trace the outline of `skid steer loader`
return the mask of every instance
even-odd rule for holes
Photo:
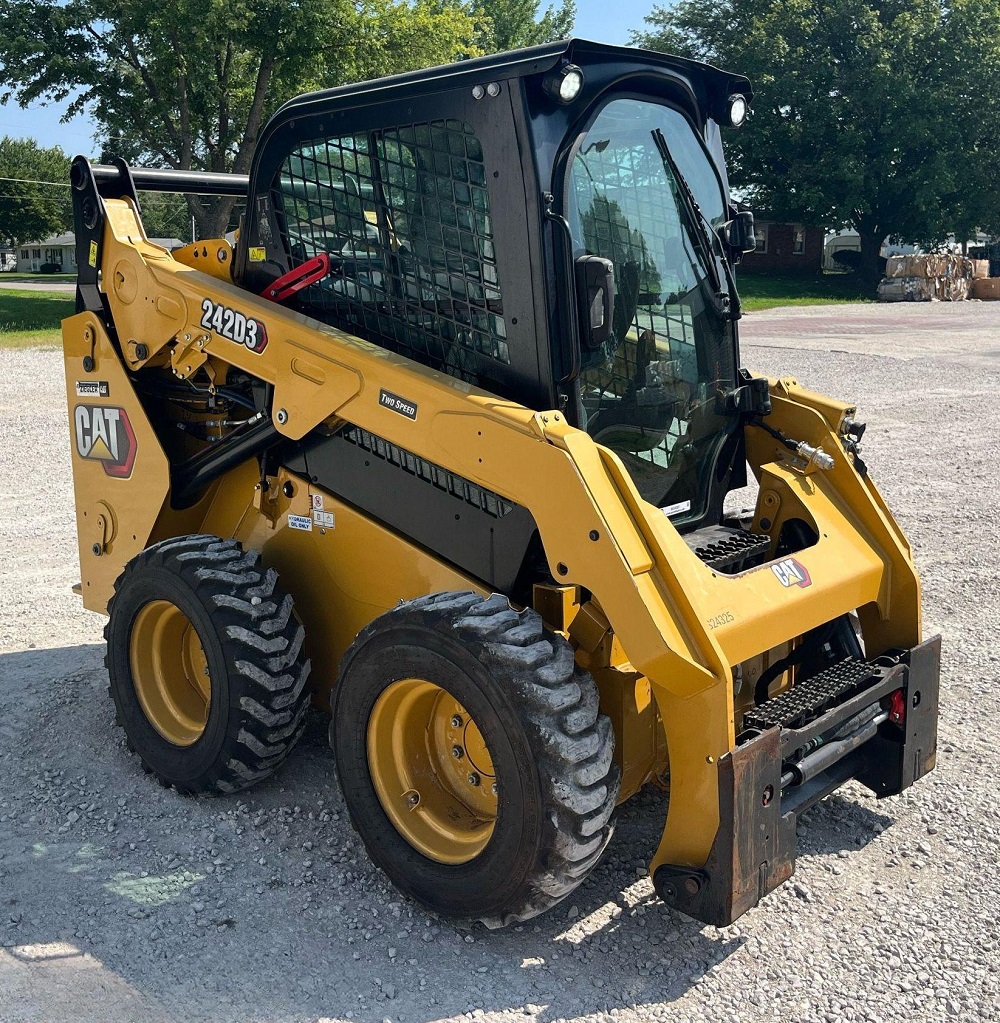
[[[572,40],[302,96],[282,106],[263,130],[248,177],[72,163],[78,266],[77,313],[63,323],[83,603],[107,616],[107,669],[117,718],[145,770],[182,793],[231,793],[275,771],[301,734],[308,705],[328,710],[336,768],[349,816],[374,860],[400,889],[442,916],[500,927],[553,906],[585,879],[609,842],[615,806],[649,784],[668,790],[665,828],[648,870],[660,898],[687,915],[726,926],[793,873],[798,816],[850,778],[884,797],[903,790],[935,765],[940,641],[921,637],[920,589],[909,546],[864,467],[855,406],[740,369],[733,267],[753,245],[753,219],[730,200],[720,135],[745,120],[752,94],[747,79],[684,58]],[[166,252],[143,233],[137,189],[238,196],[247,203],[238,234]],[[726,497],[748,484],[748,467],[758,487],[754,512],[740,515]]]

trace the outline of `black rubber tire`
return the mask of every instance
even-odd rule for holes
[[[501,927],[537,916],[569,895],[595,866],[611,836],[621,773],[613,761],[614,736],[610,720],[598,712],[598,690],[592,677],[576,665],[572,648],[562,637],[545,631],[535,610],[513,611],[504,595],[485,598],[471,592],[438,594],[412,600],[379,617],[362,631],[344,657],[335,691],[330,737],[349,814],[372,859],[399,888],[432,911],[455,922]],[[464,705],[483,733],[496,770],[499,787],[498,818],[487,847],[467,863],[448,865],[426,858],[405,840],[385,814],[368,771],[367,724],[378,697],[393,681],[419,677],[441,686]]]
[[[292,598],[279,588],[277,572],[261,568],[259,551],[243,549],[237,541],[209,535],[188,535],[163,541],[142,551],[126,567],[116,583],[105,631],[109,692],[116,707],[116,722],[124,727],[129,748],[139,756],[145,770],[182,793],[233,793],[268,776],[283,762],[302,733],[310,698],[305,685],[311,667],[303,652],[304,630],[294,612]],[[168,599],[183,611],[198,633],[208,662],[212,689],[207,723],[203,733],[191,746],[181,747],[166,740],[149,722],[136,695],[129,656],[131,629],[142,606],[157,599]]]

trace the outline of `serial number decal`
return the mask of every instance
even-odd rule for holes
[[[110,393],[109,382],[105,381],[76,381],[75,386],[76,397],[99,398],[108,398]]]
[[[787,558],[771,566],[771,570],[784,587],[798,586],[804,588],[811,585],[811,578],[807,569],[794,558]]]
[[[734,614],[730,611],[726,611],[712,617],[708,621],[709,627],[713,630],[730,623],[734,622]]]
[[[268,342],[266,328],[261,321],[247,316],[226,306],[205,298],[202,302],[202,315],[200,324],[204,329],[213,331],[234,343],[242,345],[252,352],[259,354],[263,352]]]
[[[379,401],[380,405],[398,413],[410,419],[415,421],[417,417],[418,406],[412,402],[384,389],[380,389]]]
[[[691,501],[687,500],[682,502],[676,503],[660,509],[663,514],[669,518],[676,515],[691,511]]]

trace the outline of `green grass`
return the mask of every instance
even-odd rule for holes
[[[854,274],[838,272],[824,272],[818,276],[786,276],[757,273],[745,273],[737,275],[737,284],[745,312],[750,312],[785,306],[794,306],[873,301],[875,296],[867,292],[856,280]]]
[[[33,292],[0,289],[0,349],[57,346],[60,342],[60,322],[75,312],[75,300],[72,295],[41,291]]]

